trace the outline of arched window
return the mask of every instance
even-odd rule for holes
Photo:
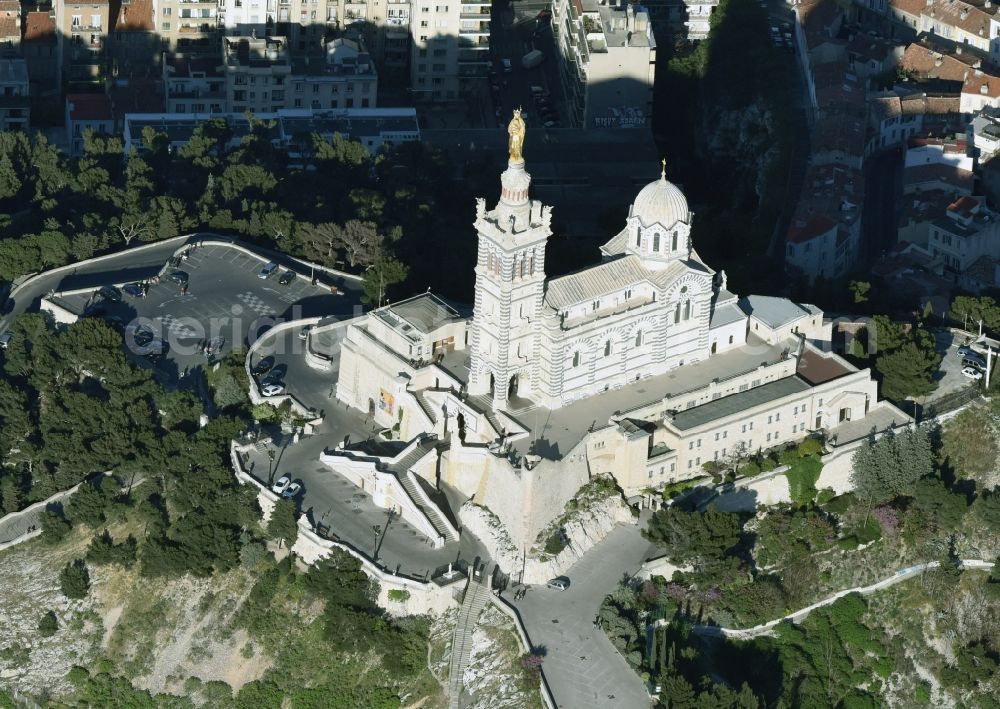
[[[637,330],[635,337],[635,347],[641,347],[643,343],[643,334],[641,330]]]
[[[488,271],[494,271],[494,256],[492,251],[488,252],[487,267]]]
[[[660,234],[656,233],[653,240],[653,249],[652,247],[653,252],[658,252],[660,247]]]
[[[689,299],[685,301],[684,316],[685,321],[689,319],[691,314],[691,302]]]
[[[672,234],[672,247],[671,245],[672,250],[676,251],[678,247],[678,236],[676,231],[675,230]]]
[[[523,278],[526,274],[526,258],[522,257],[519,263],[519,275]]]
[[[637,227],[636,234],[636,242],[635,246],[637,247],[641,246],[641,232]]]
[[[612,352],[612,344],[610,339],[606,341],[604,349],[604,356],[609,357]]]
[[[577,351],[573,353],[572,365],[574,368],[579,366],[580,364],[580,355],[579,351]]]
[[[534,268],[533,260],[533,256],[528,254],[527,259],[527,271],[528,275],[533,275],[533,266]]]
[[[681,305],[679,301],[675,306],[674,321],[675,324],[680,322],[681,310]]]

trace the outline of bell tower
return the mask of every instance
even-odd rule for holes
[[[501,197],[495,208],[487,211],[484,198],[477,199],[476,227],[478,235],[475,296],[470,345],[471,354],[469,392],[473,395],[490,394],[494,409],[507,409],[511,398],[532,398],[538,383],[538,334],[545,280],[544,263],[546,242],[551,233],[551,208],[529,199],[530,174],[526,170],[522,151],[526,125],[516,109],[509,125],[509,165],[501,176]]]

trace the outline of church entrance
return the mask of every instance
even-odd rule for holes
[[[508,386],[507,398],[510,399],[514,398],[517,394],[518,388],[518,375],[514,374],[510,379]]]

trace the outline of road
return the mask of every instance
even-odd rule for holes
[[[558,707],[569,709],[637,709],[650,706],[650,699],[641,679],[620,654],[603,631],[594,627],[594,621],[604,598],[614,590],[623,578],[629,578],[637,572],[645,560],[656,554],[656,548],[640,536],[647,516],[637,525],[619,525],[602,541],[585,554],[565,575],[571,579],[570,588],[562,592],[534,585],[521,600],[513,601],[513,588],[505,591],[503,597],[518,610],[532,645],[544,649],[543,671]]]
[[[739,639],[748,639],[768,633],[777,625],[786,620],[800,621],[809,615],[813,610],[832,604],[841,597],[854,593],[867,595],[890,587],[925,571],[940,566],[940,562],[932,561],[901,569],[878,582],[867,586],[855,587],[840,591],[824,599],[792,613],[748,629],[733,629],[716,626],[697,625],[693,626],[693,631],[703,635],[731,637]],[[964,569],[992,570],[994,563],[988,561],[963,559],[959,562]],[[664,624],[668,621],[657,621],[657,625]]]

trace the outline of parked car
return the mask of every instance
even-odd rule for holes
[[[987,364],[982,359],[970,355],[962,359],[962,364],[963,368],[972,368],[978,370],[985,370]]]
[[[281,494],[282,499],[292,499],[299,494],[302,489],[302,484],[299,482],[292,482]]]
[[[267,279],[277,272],[278,268],[278,264],[273,262],[269,262],[262,268],[258,274],[258,278],[263,280]]]
[[[262,388],[262,394],[269,397],[279,395],[283,393],[285,388],[284,384],[279,382],[271,382],[263,385]]]
[[[216,336],[207,343],[204,353],[207,356],[217,355],[221,352],[225,344],[225,337],[221,336]]]
[[[308,337],[313,327],[312,325],[305,325],[300,331],[298,336],[300,340],[307,340]]]
[[[284,475],[276,481],[271,488],[274,493],[280,494],[284,492],[291,484],[291,479],[289,475]]]
[[[560,576],[548,581],[546,585],[548,588],[560,591],[564,591],[568,589],[570,585],[570,581],[568,577],[564,576]]]
[[[275,359],[273,356],[267,356],[262,358],[255,364],[251,370],[253,374],[258,376],[267,374],[274,367]]]
[[[126,343],[129,344],[128,337],[139,347],[143,347],[149,344],[155,337],[154,332],[150,329],[144,326],[134,324],[130,324],[126,329]]]
[[[176,270],[168,275],[169,280],[179,285],[184,286],[188,285],[189,279],[189,275],[186,271]]]
[[[10,331],[5,331],[0,337],[0,349],[7,349],[10,343],[14,336],[14,333]]]
[[[983,375],[982,371],[974,367],[964,367],[962,370],[962,374],[966,377],[973,380],[980,380]]]
[[[120,302],[122,299],[122,294],[117,287],[107,285],[100,288],[98,292],[104,300],[115,302]]]
[[[296,276],[295,272],[291,270],[287,270],[287,271],[283,273],[278,282],[282,285],[288,285],[293,282]]]
[[[508,58],[503,58],[499,61],[501,61],[502,68],[504,73],[512,73],[513,67],[511,60]]]
[[[124,284],[122,289],[125,294],[134,297],[140,298],[145,297],[146,291],[142,284],[135,282]]]

